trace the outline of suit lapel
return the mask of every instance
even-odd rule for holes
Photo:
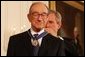
[[[45,55],[47,55],[48,51],[49,53],[49,48],[53,47],[52,46],[51,43],[53,43],[49,41],[51,41],[51,37],[50,39],[49,34],[47,34],[42,40],[42,42],[39,50],[39,54],[40,56]]]

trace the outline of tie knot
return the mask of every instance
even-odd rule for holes
[[[37,39],[38,34],[34,34],[34,38]]]

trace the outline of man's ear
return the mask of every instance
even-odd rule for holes
[[[62,22],[60,20],[58,23],[58,29],[60,29],[62,24]]]
[[[30,18],[31,18],[29,13],[28,15],[27,13],[27,17],[29,21],[31,21]]]

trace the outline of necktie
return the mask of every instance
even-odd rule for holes
[[[38,37],[38,34],[34,34],[34,37],[33,42],[34,40],[33,52],[34,56],[38,56],[39,45],[37,35]]]
[[[34,39],[38,39],[37,36],[38,38],[38,34],[34,34]]]

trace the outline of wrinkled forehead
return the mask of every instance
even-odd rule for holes
[[[32,6],[31,5],[30,12],[30,13],[37,12],[41,14],[42,13],[48,13],[48,8],[46,7],[47,6],[41,3],[37,3],[39,4],[36,4]]]

